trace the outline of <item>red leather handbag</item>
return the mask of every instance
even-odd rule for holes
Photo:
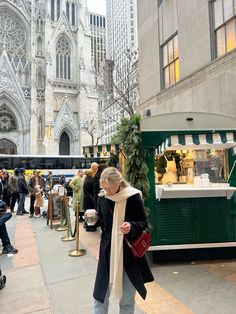
[[[143,257],[147,251],[150,246],[151,237],[151,233],[144,230],[140,236],[135,240],[134,241],[130,241],[125,237],[124,237],[127,244],[131,250],[134,257]]]

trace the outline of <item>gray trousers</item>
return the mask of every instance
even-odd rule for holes
[[[126,272],[124,270],[123,272],[123,293],[119,303],[119,314],[134,314],[135,306],[135,296],[136,290],[131,282],[128,277]],[[93,314],[108,314],[109,300],[110,293],[109,288],[106,293],[104,303],[102,303],[95,299],[94,300]]]

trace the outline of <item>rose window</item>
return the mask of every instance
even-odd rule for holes
[[[18,17],[11,14],[8,10],[5,9],[0,11],[0,52],[2,52],[4,48],[5,49],[10,57],[13,58],[25,58],[26,50],[26,34],[24,30],[24,28],[21,21]]]

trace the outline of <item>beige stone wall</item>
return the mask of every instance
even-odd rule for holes
[[[141,104],[146,101],[150,98],[156,95],[157,91],[160,90],[160,80],[159,57],[159,43],[158,24],[157,26],[158,18],[158,9],[156,0],[142,1],[144,0],[138,0],[138,25],[139,57],[139,69],[140,99]]]
[[[138,0],[139,26],[139,60],[140,82],[140,104],[138,111],[143,115],[146,110],[150,108],[152,116],[166,113],[177,112],[209,112],[234,117],[236,116],[236,88],[236,51],[233,51],[224,56],[213,61],[211,60],[208,1],[200,0],[175,0],[163,0],[162,4],[158,10],[157,1],[147,1]],[[164,42],[176,31],[178,31],[179,41],[180,81],[167,89],[161,90],[160,85],[161,70],[159,60],[159,52],[160,44]],[[166,20],[160,20],[160,16],[165,17]]]
[[[225,56],[216,60],[204,68],[196,72],[192,75],[183,80],[153,97],[147,101],[142,103],[139,108],[139,112],[142,113],[147,109],[151,109],[151,115],[153,116],[166,113],[177,112],[209,112],[223,115],[231,117],[236,117],[236,90],[234,86],[236,85],[236,51],[233,51]]]

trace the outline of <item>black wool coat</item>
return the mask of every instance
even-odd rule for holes
[[[86,176],[85,181],[84,179],[83,190],[84,194],[83,201],[83,208],[84,210],[91,209],[95,209],[94,204],[94,178],[91,176]]]
[[[98,264],[93,296],[97,300],[103,303],[107,289],[109,285],[110,254],[111,244],[112,223],[113,221],[114,202],[102,196],[98,198],[98,204],[97,208],[99,221],[102,231]],[[149,267],[145,256],[141,258],[134,258],[127,244],[124,239],[123,246],[124,268],[130,280],[142,298],[145,299],[147,292],[144,283],[153,281],[154,279]],[[125,220],[131,224],[131,231],[126,235],[129,240],[133,240],[137,238],[147,226],[147,220],[145,216],[143,202],[139,194],[135,194],[127,199],[125,216]]]

